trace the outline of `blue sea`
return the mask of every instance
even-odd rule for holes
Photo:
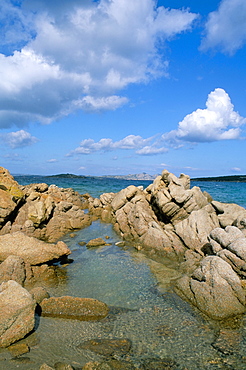
[[[117,192],[130,185],[141,186],[147,187],[152,181],[142,180],[127,180],[110,178],[96,177],[74,178],[64,178],[40,176],[14,176],[17,182],[22,185],[26,185],[32,183],[39,183],[56,184],[57,186],[66,188],[70,187],[82,194],[89,193],[93,197],[99,197],[101,193],[110,192]],[[246,208],[246,183],[234,182],[216,182],[210,181],[206,182],[202,181],[191,181],[191,186],[199,186],[202,191],[206,191],[216,200],[223,202],[236,203]]]
[[[71,250],[72,263],[65,266],[58,266],[60,278],[58,282],[48,285],[47,289],[52,296],[66,295],[95,298],[105,302],[111,308],[111,314],[107,319],[96,322],[83,322],[75,320],[59,319],[41,317],[37,320],[35,332],[25,339],[31,348],[29,353],[14,360],[6,351],[0,351],[0,369],[38,370],[44,362],[53,367],[56,362],[68,363],[78,370],[89,361],[103,361],[99,356],[88,350],[82,350],[78,346],[88,339],[101,338],[129,338],[133,344],[127,358],[138,369],[148,359],[172,359],[176,364],[175,370],[204,370],[225,369],[244,370],[246,366],[246,318],[242,319],[241,327],[235,332],[236,350],[226,355],[212,347],[220,326],[205,318],[193,307],[182,300],[172,292],[172,282],[181,275],[176,264],[166,260],[153,260],[140,251],[136,251],[130,244],[123,247],[116,246],[121,239],[113,230],[112,225],[94,221],[90,227],[65,236],[61,239],[66,242]],[[94,198],[105,192],[117,192],[131,184],[147,187],[151,181],[136,181],[96,178],[63,179],[55,177],[15,176],[16,180],[23,185],[40,182],[57,185],[64,188],[71,187],[83,194],[89,192]],[[192,182],[191,186],[199,186],[210,194],[215,200],[239,204],[246,208],[246,183],[214,182]],[[85,242],[98,237],[106,238],[108,245],[98,248],[88,249],[85,245],[81,246],[80,242]]]

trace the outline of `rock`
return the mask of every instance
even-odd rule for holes
[[[18,344],[14,344],[8,347],[8,351],[15,357],[20,356],[29,352],[30,350],[27,344],[23,343],[16,343]]]
[[[10,174],[9,171],[2,167],[0,167],[0,225],[4,224],[9,217],[10,219],[17,206],[23,199],[24,198],[24,194],[18,184]]]
[[[87,363],[83,366],[82,370],[100,370],[100,365],[101,365],[100,363],[96,361],[97,362],[91,362],[91,361]]]
[[[42,287],[34,287],[34,288],[29,291],[29,292],[38,304],[40,304],[45,298],[49,298],[50,296],[46,289]]]
[[[69,255],[71,253],[69,249],[64,242],[60,241],[56,244],[49,244],[35,238],[28,236],[21,232],[17,232],[12,234],[8,234],[0,236],[0,261],[4,261],[7,257],[11,255],[15,255],[21,257],[25,262],[31,265],[36,265],[61,258],[61,257]]]
[[[74,370],[74,368],[69,364],[68,364],[61,362],[56,362],[54,366],[55,370]]]
[[[221,227],[224,228],[227,226],[230,226],[234,224],[237,220],[242,219],[246,217],[246,209],[236,204],[223,203],[216,201],[212,201],[212,205],[215,209],[218,215],[219,222]]]
[[[107,316],[109,310],[106,304],[102,302],[95,299],[87,298],[82,298],[66,296],[61,297],[56,297],[46,298],[40,303],[41,309],[41,316],[47,316],[61,318],[65,318],[81,320],[86,321],[94,320],[98,320],[102,319]]]
[[[20,257],[13,255],[9,255],[5,260],[5,261],[0,264],[0,284],[9,280],[14,280],[23,286],[26,278],[26,273],[25,264],[24,260]]]
[[[213,347],[221,352],[226,355],[231,355],[239,351],[239,346],[242,340],[242,338],[241,334],[239,330],[227,329],[221,329],[216,339],[212,344]]]
[[[237,273],[242,276],[246,276],[246,238],[241,230],[234,226],[228,226],[224,229],[220,228],[213,229],[209,237],[211,243],[213,247],[215,242],[221,247],[216,249],[216,254],[230,264]]]
[[[51,367],[45,363],[41,365],[39,369],[40,370],[56,370],[52,367]]]
[[[86,245],[88,248],[103,246],[107,244],[106,243],[102,238],[95,238],[97,239],[93,239],[89,241]]]
[[[129,352],[131,348],[131,341],[128,339],[99,339],[95,338],[97,339],[92,339],[84,342],[78,346],[78,348],[83,349],[89,350],[103,356],[107,357],[114,356],[114,355],[121,356]]]
[[[35,311],[36,303],[29,292],[16,282],[12,280],[8,280],[10,281],[0,284],[0,310],[1,314],[0,327],[0,347],[6,347],[15,342],[25,337],[29,333],[33,330],[34,326],[35,319]]]
[[[228,263],[216,256],[207,256],[202,260],[200,265],[193,273],[191,277],[186,275],[177,281],[176,288],[180,294],[185,297],[200,310],[213,319],[220,320],[237,315],[241,314],[245,312],[245,295],[239,278]]]
[[[98,362],[90,362],[85,365],[82,369],[83,370],[133,370],[137,368],[130,363],[126,361],[114,359],[109,359],[100,363]]]
[[[208,237],[209,233],[219,225],[217,219],[204,208],[199,210],[194,211],[184,220],[176,224],[175,224],[174,228],[175,232],[180,238],[183,242],[187,248],[194,250],[198,248],[201,249],[203,245],[208,242]]]
[[[163,370],[161,369],[169,370],[176,369],[178,370],[179,367],[178,367],[176,362],[169,358],[162,359],[154,358],[152,359],[146,359],[143,364],[141,368],[143,370]]]

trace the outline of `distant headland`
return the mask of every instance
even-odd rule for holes
[[[201,181],[206,181],[223,182],[246,182],[246,175],[230,175],[226,176],[210,177],[195,178],[190,179],[192,180]]]
[[[67,173],[65,174],[60,174],[47,176],[47,177],[52,178],[96,178],[108,178],[128,180],[147,180],[151,181],[155,179],[158,175],[150,175],[146,173],[135,174],[121,175],[114,175],[94,176],[90,176],[78,175]]]

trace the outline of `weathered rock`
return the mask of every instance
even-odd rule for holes
[[[95,299],[87,298],[82,298],[66,296],[61,297],[53,297],[44,299],[40,304],[42,312],[41,311],[42,316],[49,316],[53,317],[74,319],[86,321],[104,319],[102,318],[106,317],[109,311],[108,306],[104,303]]]
[[[240,223],[239,219],[244,219],[246,216],[246,209],[236,204],[223,203],[221,202],[216,201],[212,201],[212,205],[215,209],[218,215],[219,222],[221,227],[224,228],[228,226],[232,225],[237,222],[237,219]]]
[[[74,370],[74,368],[69,364],[68,364],[61,362],[56,362],[54,366],[55,370]]]
[[[5,261],[0,264],[0,284],[9,280],[14,280],[23,286],[26,278],[26,273],[25,264],[24,260],[20,257],[13,255],[9,255],[5,260]]]
[[[155,358],[151,358],[153,359],[146,359],[140,369],[143,370],[163,370],[161,369],[170,370],[175,370],[180,368],[175,361],[169,358],[161,359]]]
[[[50,366],[45,363],[41,365],[39,369],[40,370],[56,370],[54,368]]]
[[[20,356],[29,352],[30,350],[27,344],[23,343],[15,343],[17,344],[12,344],[12,345],[8,347],[8,351],[15,357]]]
[[[187,276],[183,276],[177,283],[176,287],[179,292],[188,299],[188,300],[211,318],[221,320],[232,316],[241,314],[245,312],[245,295],[239,278],[228,263],[216,256],[207,256],[202,261],[200,265],[193,273],[191,277]]]
[[[28,236],[21,232],[17,232],[12,234],[8,234],[0,236],[0,261],[4,261],[8,256],[13,255],[21,257],[23,260],[31,265],[36,265],[40,264],[57,259],[70,254],[71,253],[69,249],[64,242],[60,241],[56,244],[52,244],[46,243],[40,240]]]
[[[15,342],[25,337],[29,333],[33,330],[34,326],[34,322],[36,302],[32,297],[30,293],[19,284],[13,280],[9,280],[9,281],[1,284],[0,289],[0,310],[1,314],[0,327],[0,347],[6,347]]]
[[[40,304],[45,298],[49,298],[50,296],[46,289],[42,287],[33,287],[29,292],[38,304]]]
[[[85,365],[82,369],[83,370],[132,370],[136,369],[136,367],[127,361],[120,360],[114,359],[107,359],[107,360],[100,363],[98,362],[90,362]]]
[[[216,250],[216,254],[230,264],[237,273],[242,276],[246,276],[246,238],[244,234],[241,230],[234,226],[227,226],[225,229],[219,228],[214,229],[210,234],[209,238],[214,250]],[[215,248],[213,243],[217,243],[220,247]]]
[[[7,170],[2,167],[0,167],[0,225],[2,225],[6,223],[7,219],[11,217],[17,206],[24,197],[24,195],[19,185],[18,184],[10,174],[8,170]]]
[[[99,339],[95,338],[97,339],[92,339],[84,342],[78,346],[78,348],[83,349],[89,350],[103,356],[108,357],[116,355],[121,356],[129,352],[131,348],[132,345],[130,340],[128,339],[120,339],[116,338],[112,339]]]
[[[210,213],[205,208],[198,210],[194,211],[190,214],[188,218],[174,225],[175,232],[180,238],[183,242],[187,248],[194,250],[199,248],[200,249],[204,244],[208,242],[208,236],[211,231],[219,225],[217,219],[213,213]]]
[[[106,243],[104,239],[100,238],[95,238],[97,239],[93,239],[89,241],[86,245],[88,248],[103,246],[107,244]]]
[[[215,340],[212,344],[213,347],[221,352],[226,355],[230,355],[234,353],[239,352],[239,346],[241,342],[242,338],[241,334],[239,330],[231,329],[221,329],[218,335]]]

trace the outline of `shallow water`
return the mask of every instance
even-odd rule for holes
[[[115,245],[120,239],[114,232],[111,225],[96,221],[88,228],[77,232],[74,238],[67,236],[63,238],[72,251],[73,263],[61,267],[63,277],[58,285],[47,288],[52,296],[68,295],[95,298],[103,301],[109,305],[111,309],[108,318],[97,322],[82,322],[77,320],[59,319],[42,317],[37,319],[35,332],[25,339],[31,348],[31,352],[15,360],[6,350],[0,351],[0,369],[8,369],[33,370],[37,369],[45,362],[51,366],[60,361],[72,364],[75,367],[80,368],[87,362],[97,360],[102,361],[101,357],[87,350],[78,349],[78,345],[89,339],[98,338],[129,338],[132,342],[132,348],[126,358],[138,367],[146,358],[170,358],[179,364],[179,369],[195,370],[200,369],[245,369],[246,365],[243,361],[246,357],[245,338],[246,332],[243,325],[240,330],[242,336],[237,354],[225,356],[212,347],[216,332],[216,328],[202,317],[198,312],[170,291],[170,284],[179,274],[171,264],[164,266],[156,261],[149,260],[143,253],[137,251],[130,247],[121,248]],[[108,246],[89,249],[78,244],[80,241],[88,242],[91,238],[108,236]]]

